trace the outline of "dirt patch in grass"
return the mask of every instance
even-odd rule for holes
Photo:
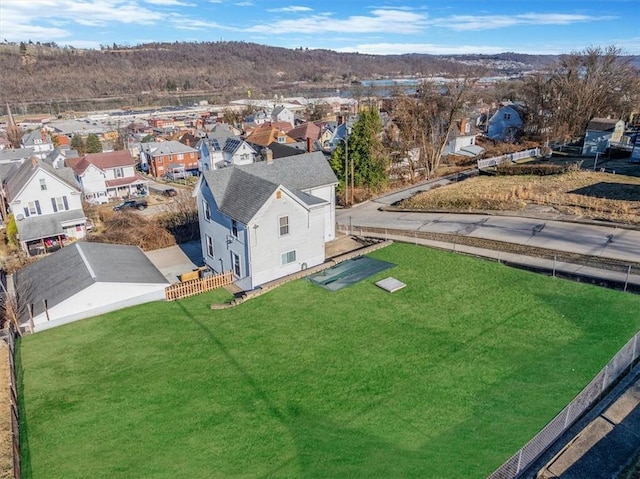
[[[414,209],[441,209],[519,211],[530,205],[541,205],[555,208],[558,212],[585,218],[640,224],[640,178],[596,172],[578,171],[551,176],[501,176],[497,177],[483,176],[473,178],[441,188],[421,193],[401,203],[400,207]]]

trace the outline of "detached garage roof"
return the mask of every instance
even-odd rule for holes
[[[139,247],[135,246],[94,243],[81,241],[65,247],[14,273],[15,291],[20,295],[22,304],[33,304],[33,315],[36,316],[44,311],[43,299],[47,301],[48,309],[66,300],[95,283],[169,284],[166,279],[147,257]],[[28,317],[26,310],[22,315]]]

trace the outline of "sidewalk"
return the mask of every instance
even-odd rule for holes
[[[498,251],[482,248],[394,234],[393,229],[388,229],[386,234],[366,233],[367,236],[402,242],[422,245],[495,260],[502,263],[541,272],[550,273],[554,276],[561,276],[579,280],[582,278],[610,285],[614,285],[626,290],[640,292],[640,275],[602,269],[536,257]]]

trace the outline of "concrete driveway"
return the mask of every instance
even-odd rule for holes
[[[171,284],[178,282],[181,274],[193,271],[204,264],[201,248],[201,242],[195,241],[147,252],[145,254]]]

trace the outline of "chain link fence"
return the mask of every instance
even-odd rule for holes
[[[602,394],[633,366],[634,362],[640,357],[640,331],[633,338],[626,343],[612,359],[578,395],[574,400],[570,403],[532,439],[522,448],[489,476],[489,479],[515,479],[545,451],[584,413],[600,398]]]

